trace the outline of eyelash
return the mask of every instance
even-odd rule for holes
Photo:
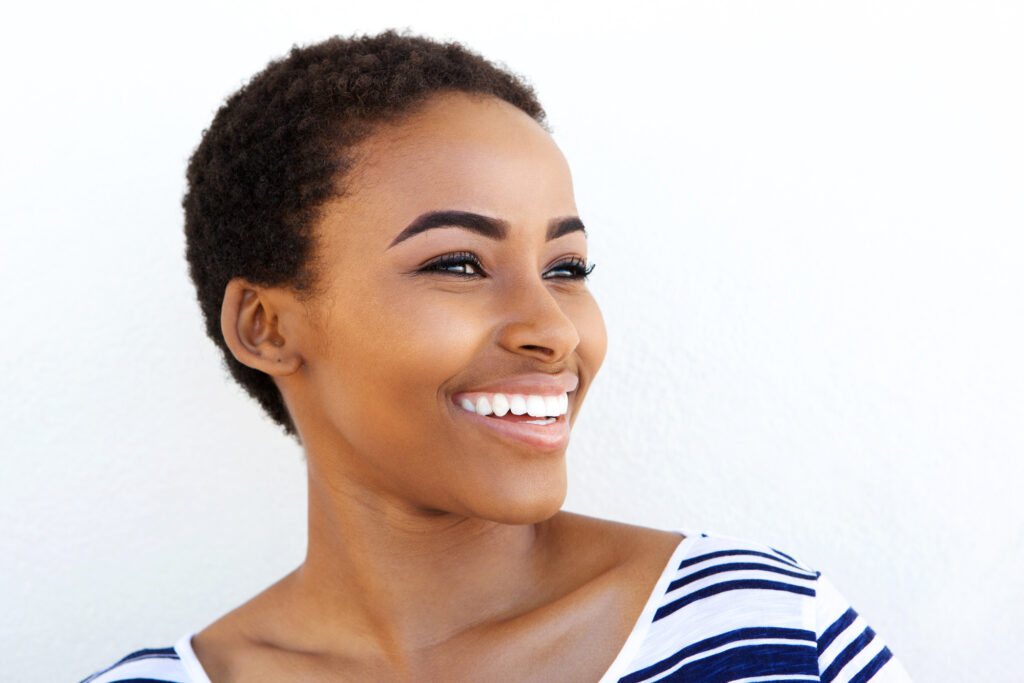
[[[485,277],[482,266],[476,255],[467,251],[460,251],[445,254],[429,262],[421,268],[421,272],[434,272],[448,274],[462,278]],[[588,265],[584,259],[578,256],[574,256],[551,267],[548,272],[559,270],[570,271],[569,275],[550,279],[585,280],[590,275],[594,268],[594,264]],[[462,272],[447,269],[467,265],[475,269],[476,273]]]

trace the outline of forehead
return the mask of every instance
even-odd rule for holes
[[[523,111],[495,97],[458,94],[435,96],[409,117],[385,126],[359,146],[344,197],[330,207],[324,223],[344,216],[346,224],[362,223],[364,228],[381,227],[387,234],[396,233],[423,212],[450,209],[470,211],[506,220],[513,225],[546,225],[551,218],[576,215],[571,177],[566,160],[548,133]]]

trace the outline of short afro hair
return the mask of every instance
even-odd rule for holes
[[[295,425],[271,376],[240,363],[229,350],[221,332],[220,315],[226,284],[236,276],[263,286],[287,286],[303,296],[312,295],[315,283],[313,226],[325,201],[344,194],[344,179],[354,164],[353,147],[373,133],[375,126],[407,116],[432,95],[452,91],[494,96],[518,107],[544,127],[546,116],[529,84],[457,43],[441,43],[421,37],[388,31],[374,36],[335,37],[307,47],[294,47],[286,57],[272,62],[223,103],[190,159],[187,170],[187,189],[183,199],[186,242],[186,256],[209,337],[220,347],[232,376],[288,434],[296,435]]]

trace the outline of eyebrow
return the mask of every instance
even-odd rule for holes
[[[466,229],[492,239],[503,239],[508,235],[509,225],[506,221],[470,212],[451,210],[426,212],[415,219],[391,242],[389,248],[413,236],[434,228],[457,227]],[[546,238],[549,241],[576,231],[586,233],[583,223],[577,216],[553,219],[549,222]]]

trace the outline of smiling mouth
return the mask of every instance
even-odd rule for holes
[[[569,402],[568,394],[550,396],[518,394],[503,394],[472,392],[453,397],[457,412],[501,438],[527,446],[534,453],[563,453],[569,442],[570,428],[567,411]]]
[[[459,404],[465,411],[486,417],[512,422],[539,425],[551,425],[568,411],[568,394],[564,392],[558,395],[553,395],[489,393],[462,397]]]

